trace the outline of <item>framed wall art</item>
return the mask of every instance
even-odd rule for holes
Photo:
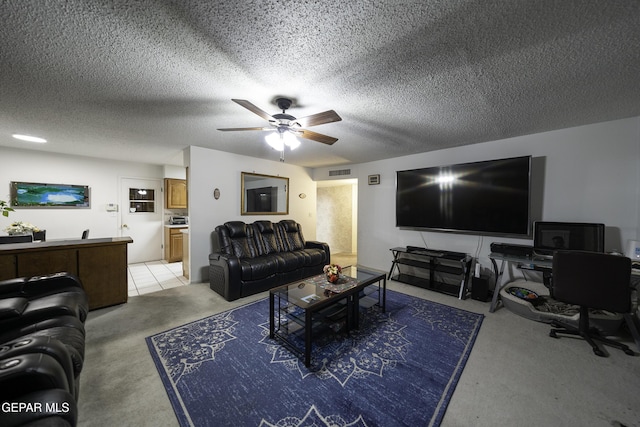
[[[90,187],[86,185],[52,184],[46,183],[11,182],[10,187],[11,206],[14,208],[90,208]]]

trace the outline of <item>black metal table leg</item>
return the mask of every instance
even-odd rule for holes
[[[304,363],[306,367],[310,367],[311,357],[311,352],[312,330],[312,314],[311,310],[305,310],[305,342],[304,359]]]
[[[270,330],[269,328],[270,333],[269,335],[272,340],[274,338],[275,326],[275,321],[274,316],[275,318],[274,301],[274,294],[270,293],[269,305],[270,315]]]

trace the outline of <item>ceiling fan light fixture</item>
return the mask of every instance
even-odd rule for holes
[[[292,151],[301,145],[298,137],[330,145],[334,144],[338,139],[302,128],[304,128],[343,120],[334,110],[330,110],[304,117],[300,119],[286,113],[286,110],[292,106],[294,100],[282,97],[277,97],[274,101],[283,112],[271,115],[267,113],[247,100],[237,99],[232,99],[232,101],[268,121],[271,127],[218,128],[219,131],[244,131],[269,130],[273,131],[265,136],[265,141],[275,150],[280,151],[281,155],[281,161],[283,161],[285,147],[289,147]]]
[[[279,151],[283,151],[284,149],[284,142],[279,133],[277,132],[272,132],[265,136],[265,140],[268,144],[270,146],[275,150]]]
[[[293,150],[297,148],[301,145],[300,141],[295,137],[295,135],[290,132],[286,132],[282,134],[281,134],[285,145],[289,147],[292,151]]]
[[[265,141],[275,150],[279,151],[283,151],[285,146],[293,150],[297,148],[301,145],[300,141],[296,138],[294,134],[286,130],[280,130],[279,128],[278,132],[272,132],[265,136]]]

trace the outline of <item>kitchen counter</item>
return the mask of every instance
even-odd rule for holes
[[[127,245],[133,242],[130,236],[123,237],[63,240],[30,243],[0,244],[0,280],[22,277],[28,277],[55,273],[65,271],[78,276],[88,297],[90,310],[110,306],[127,302],[128,294],[127,267]]]

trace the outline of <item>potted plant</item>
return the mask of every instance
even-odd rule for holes
[[[342,271],[342,267],[336,264],[329,264],[331,265],[326,265],[323,267],[323,271],[327,277],[327,281],[331,283],[335,283],[339,280],[340,274]]]
[[[0,200],[0,212],[1,212],[3,216],[7,217],[9,216],[9,212],[12,212],[13,210],[4,200]]]
[[[10,235],[19,235],[32,234],[41,230],[32,224],[26,222],[20,221],[15,221],[5,228],[5,231]]]

